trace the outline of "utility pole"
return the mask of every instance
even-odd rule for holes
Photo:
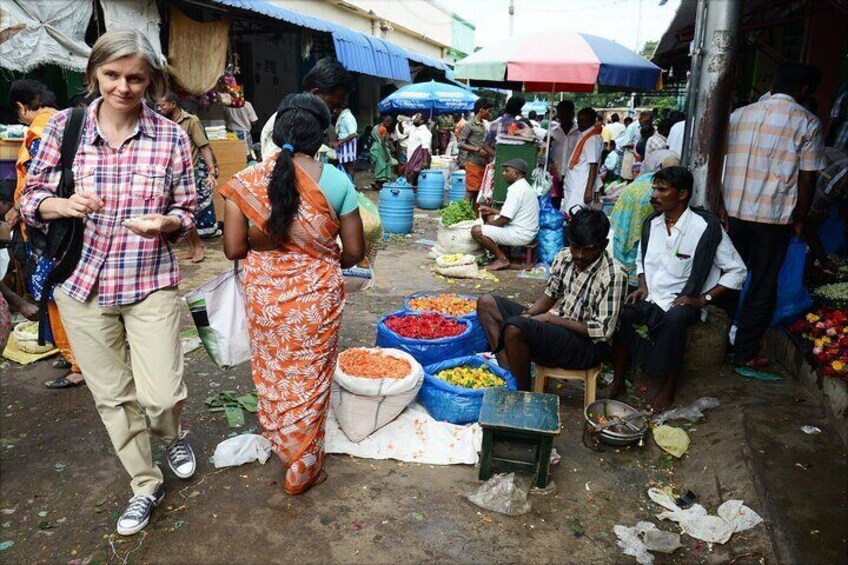
[[[512,38],[514,29],[514,0],[510,0],[508,12],[509,16],[509,36]]]
[[[684,149],[683,162],[693,174],[695,182],[692,203],[716,211],[721,197],[722,177],[738,50],[742,0],[725,0],[718,2],[698,1],[696,10],[695,33],[691,51],[692,57],[687,119],[684,137]]]

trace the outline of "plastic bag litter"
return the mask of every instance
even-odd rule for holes
[[[685,407],[668,410],[652,418],[651,422],[656,425],[659,426],[668,421],[679,419],[684,419],[693,422],[699,421],[703,416],[703,411],[720,406],[720,402],[717,398],[709,397],[703,397]]]
[[[632,527],[618,525],[614,526],[614,532],[618,539],[617,543],[626,555],[634,556],[640,565],[652,565],[654,561],[654,555],[649,551],[657,551],[663,553],[672,553],[681,546],[679,534],[659,530],[653,523],[641,521]]]
[[[685,454],[689,447],[690,441],[688,434],[682,429],[666,425],[662,425],[653,429],[652,433],[655,443],[661,448],[675,457],[680,458]]]
[[[236,466],[257,461],[263,464],[269,459],[272,448],[271,442],[264,437],[256,434],[243,434],[222,441],[217,445],[213,458],[215,468]]]
[[[822,431],[819,427],[807,425],[801,427],[801,431],[806,434],[809,435],[813,435],[821,433]]]
[[[530,512],[532,507],[528,499],[528,489],[517,483],[514,472],[506,474],[496,474],[480,486],[477,491],[467,496],[468,500],[474,504],[484,509],[512,516],[518,516]]]
[[[709,515],[704,507],[699,504],[695,504],[686,509],[681,509],[671,501],[670,497],[664,497],[665,493],[656,489],[649,489],[648,494],[651,499],[669,510],[656,515],[657,519],[663,520],[667,519],[678,523],[682,532],[696,539],[710,543],[726,543],[734,533],[748,530],[763,522],[762,518],[754,511],[743,504],[742,500],[729,500],[723,503],[717,510],[718,516]]]

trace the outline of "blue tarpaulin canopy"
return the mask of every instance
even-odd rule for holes
[[[378,107],[381,112],[429,112],[433,114],[441,114],[467,111],[473,109],[474,103],[479,97],[466,89],[452,85],[431,81],[429,82],[406,85],[393,93],[380,102]]]

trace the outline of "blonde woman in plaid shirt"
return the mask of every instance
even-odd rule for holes
[[[157,114],[143,100],[152,101],[163,95],[167,84],[164,69],[148,40],[136,31],[116,30],[101,36],[92,48],[85,75],[91,92],[101,95],[86,110],[85,123],[73,165],[76,192],[67,199],[55,195],[60,176],[60,147],[69,111],[58,112],[46,126],[40,151],[32,165],[22,199],[22,217],[32,228],[43,229],[58,218],[80,218],[85,222],[82,256],[71,276],[55,290],[54,296],[67,329],[69,340],[117,454],[130,477],[134,497],[116,525],[119,534],[132,535],[147,526],[152,510],[164,497],[163,473],[153,464],[150,433],[165,442],[167,464],[179,478],[190,478],[195,470],[195,457],[180,428],[180,410],[187,393],[183,378],[183,357],[179,334],[179,270],[170,246],[193,228],[196,198],[189,141],[178,125]],[[131,346],[131,360],[125,344]]]

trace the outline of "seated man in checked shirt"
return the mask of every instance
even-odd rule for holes
[[[597,366],[607,357],[627,286],[627,274],[606,250],[610,225],[606,215],[597,210],[581,209],[574,214],[570,227],[570,247],[559,252],[552,265],[548,282],[543,295],[529,308],[499,296],[488,294],[478,298],[477,313],[500,366],[513,372],[520,390],[530,391],[530,361],[544,366],[571,369],[586,369]],[[559,301],[559,308],[552,310]]]
[[[630,359],[650,373],[666,377],[661,389],[649,406],[655,411],[663,411],[673,402],[677,378],[683,363],[688,327],[705,316],[704,308],[734,290],[741,290],[746,278],[746,267],[720,223],[718,217],[701,209],[690,208],[689,203],[693,187],[693,176],[686,168],[677,166],[664,168],[656,172],[652,180],[651,203],[657,211],[644,220],[636,267],[639,282],[638,289],[628,296],[620,317],[620,327],[613,342],[613,357],[614,379],[609,389],[601,392],[600,396],[616,396],[625,390],[624,376]]]

